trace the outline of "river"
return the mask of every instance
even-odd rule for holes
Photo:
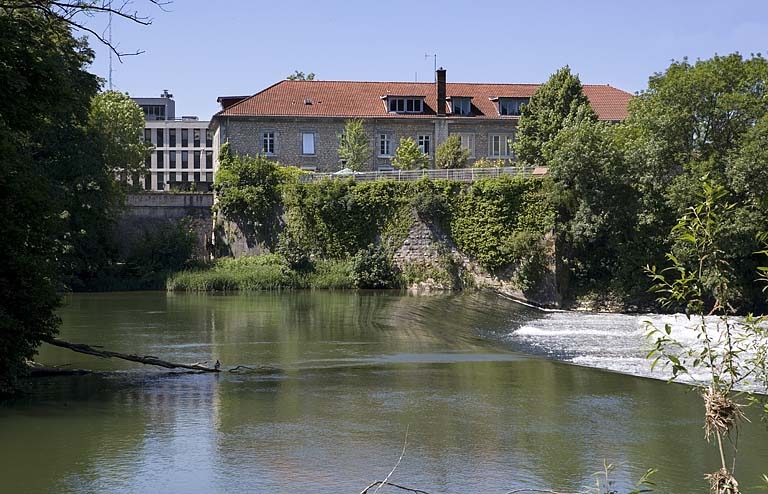
[[[215,375],[175,372],[122,361],[100,359],[45,346],[38,361],[100,371],[94,375],[34,380],[26,397],[0,404],[0,491],[12,493],[357,493],[392,470],[405,447],[405,454],[389,481],[437,494],[504,493],[516,488],[576,490],[595,485],[594,475],[606,460],[618,466],[612,477],[622,493],[650,467],[658,468],[656,493],[706,493],[703,473],[717,469],[716,449],[703,440],[701,399],[685,387],[647,378],[641,316],[543,313],[490,294],[474,293],[416,296],[393,292],[290,291],[232,295],[197,295],[154,292],[69,295],[61,311],[63,339],[180,362],[221,361],[224,372]],[[736,473],[747,493],[768,470],[768,443],[764,426],[755,421],[741,430]],[[235,366],[273,365],[281,371],[264,374],[227,372]]]

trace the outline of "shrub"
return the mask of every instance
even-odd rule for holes
[[[353,260],[354,283],[357,288],[394,288],[399,286],[399,282],[397,274],[390,257],[381,245],[374,246],[372,243],[366,249],[359,251]]]

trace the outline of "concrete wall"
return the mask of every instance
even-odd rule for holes
[[[213,221],[211,208],[213,204],[213,194],[183,194],[153,193],[131,195],[127,196],[125,209],[118,219],[115,232],[120,256],[124,256],[129,253],[133,245],[145,238],[157,229],[177,224],[182,220],[188,222],[191,228],[196,232],[197,238],[195,249],[195,253],[198,258],[208,258],[210,251],[211,241],[213,233]]]

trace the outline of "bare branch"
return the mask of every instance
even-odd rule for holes
[[[407,441],[409,429],[409,424],[406,429],[403,447],[401,454],[397,461],[395,465],[379,486],[378,486],[374,492],[374,494],[377,494],[380,489],[382,485],[387,484],[389,479],[397,468],[401,462],[405,454],[407,446]]]
[[[217,373],[220,369],[204,366],[199,363],[191,364],[186,364],[170,362],[162,360],[154,356],[141,356],[133,354],[125,354],[117,352],[105,350],[98,350],[92,346],[86,344],[72,343],[55,338],[51,338],[44,341],[50,344],[56,346],[69,349],[73,351],[103,358],[109,358],[113,357],[125,360],[141,363],[147,365],[151,365],[174,369],[175,368],[181,368],[199,371]]]
[[[426,491],[411,488],[392,483],[383,481],[376,481],[371,484],[363,490],[360,494],[367,494],[369,490],[375,486],[379,486],[385,485],[397,488],[405,491],[412,492],[416,494],[431,494]]]
[[[94,29],[86,26],[84,22],[76,20],[77,15],[92,17],[99,15],[114,15],[124,20],[144,26],[152,25],[153,18],[142,14],[137,10],[131,8],[133,0],[124,0],[118,5],[111,0],[89,0],[67,1],[33,0],[0,0],[0,8],[7,11],[22,10],[35,10],[50,19],[57,19],[67,24],[73,29],[82,31],[90,34],[107,47],[122,61],[122,56],[132,56],[142,54],[143,50],[137,50],[133,52],[123,52],[119,50],[117,45]],[[166,7],[172,3],[170,0],[145,0],[150,4],[164,12],[168,11]]]

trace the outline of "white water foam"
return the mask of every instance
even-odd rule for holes
[[[541,318],[527,322],[509,333],[507,339],[512,346],[525,352],[541,355],[579,365],[604,369],[617,372],[666,380],[671,377],[671,370],[659,364],[652,370],[652,359],[646,358],[656,339],[647,335],[653,327],[663,332],[666,324],[671,327],[671,337],[687,348],[702,349],[703,344],[696,328],[700,320],[687,318],[684,314],[664,315],[654,314],[638,315],[582,313],[574,312],[543,313]],[[723,331],[722,324],[717,317],[706,317],[710,338],[716,340]],[[697,370],[685,380],[702,382],[708,380],[707,373]]]

